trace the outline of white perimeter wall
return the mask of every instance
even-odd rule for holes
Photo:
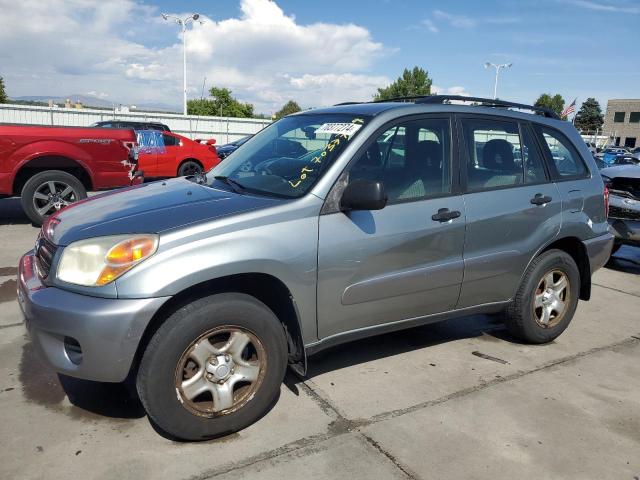
[[[113,111],[84,108],[80,109],[70,108],[53,108],[37,106],[6,104],[0,104],[0,123],[44,125],[69,126],[88,126],[99,121],[115,119],[124,120],[161,122],[167,125],[174,132],[191,138],[216,139],[218,145],[224,144],[249,134],[256,133],[269,124],[271,120],[197,116],[184,116],[179,114],[151,113],[144,112],[114,113]]]

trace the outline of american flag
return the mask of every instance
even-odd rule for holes
[[[573,102],[563,110],[561,114],[561,118],[564,118],[569,117],[567,116],[575,111],[575,106],[577,98],[575,98]]]

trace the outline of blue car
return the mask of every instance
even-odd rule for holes
[[[220,160],[225,158],[236,150],[248,140],[253,137],[253,135],[249,135],[224,145],[218,146],[216,148],[217,153]]]

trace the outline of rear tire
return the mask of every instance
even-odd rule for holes
[[[567,328],[573,317],[578,301],[580,285],[580,274],[574,259],[564,251],[554,249],[545,252],[533,260],[527,269],[517,293],[505,312],[505,323],[510,333],[515,337],[528,343],[538,344],[547,343],[554,340]]]
[[[198,162],[194,160],[188,160],[183,162],[180,166],[178,170],[178,176],[182,177],[183,176],[189,176],[198,174],[204,172],[202,165]]]
[[[140,399],[152,422],[170,436],[184,440],[204,440],[230,434],[249,426],[268,412],[279,393],[287,365],[287,345],[282,325],[270,309],[253,297],[237,293],[224,293],[201,298],[179,309],[168,318],[153,336],[144,352],[137,376],[137,388]]]
[[[36,226],[40,226],[47,217],[67,205],[86,198],[87,194],[85,187],[78,178],[64,171],[56,170],[50,170],[36,174],[27,181],[21,190],[21,205],[26,215]]]

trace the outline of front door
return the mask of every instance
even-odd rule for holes
[[[458,308],[505,301],[509,299],[517,289],[527,264],[538,250],[558,234],[561,223],[562,202],[556,185],[552,183],[539,146],[529,125],[515,121],[496,120],[490,117],[468,116],[460,119],[460,130],[463,144],[461,162],[466,172],[466,192],[464,196],[467,207],[466,236],[464,252],[465,272]]]
[[[378,211],[335,212],[320,215],[319,222],[318,277],[318,336],[323,338],[344,332],[427,315],[453,309],[458,299],[463,273],[462,254],[465,230],[465,211],[463,197],[455,194],[456,182],[452,182],[452,142],[450,118],[425,117],[391,125],[375,136],[356,160],[351,163],[334,189],[356,179],[375,179],[383,182],[388,196],[388,206]]]

